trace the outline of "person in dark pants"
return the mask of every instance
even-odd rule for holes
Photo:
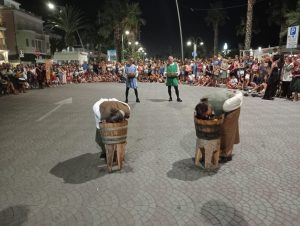
[[[281,82],[282,80],[281,87],[281,92],[282,90],[280,97],[285,98],[285,97],[289,99],[291,98],[292,94],[291,89],[290,91],[290,86],[292,79],[292,71],[293,67],[292,58],[288,57],[285,58],[285,63],[282,70],[282,77]]]
[[[174,62],[174,60],[172,56],[169,56],[168,58],[168,62],[165,68],[164,73],[167,77],[166,86],[168,87],[169,101],[172,101],[172,96],[171,89],[172,85],[174,87],[177,98],[177,102],[182,102],[182,101],[179,96],[178,81],[178,77],[180,74],[180,72],[178,64]]]
[[[281,70],[280,63],[280,56],[278,55],[274,55],[272,59],[272,63],[271,70],[267,83],[267,87],[264,95],[262,99],[269,100],[273,100],[277,90],[280,80],[280,74]]]
[[[128,103],[129,88],[130,89],[134,89],[135,94],[136,98],[136,102],[139,103],[140,101],[138,96],[137,83],[138,72],[137,67],[134,62],[132,58],[130,58],[127,65],[125,67],[125,71],[124,71],[126,79],[126,87],[125,98],[126,96],[125,102]]]
[[[38,65],[37,69],[36,67],[37,78],[40,90],[41,89],[45,88],[43,87],[43,83],[45,78],[45,72],[42,67],[41,65]]]
[[[129,105],[114,98],[109,99],[105,98],[101,98],[100,100],[96,102],[93,106],[93,110],[95,118],[96,124],[96,133],[95,140],[98,145],[99,145],[102,151],[100,155],[100,158],[106,158],[106,151],[100,132],[100,123],[104,121],[112,123],[117,122],[123,121],[124,119],[128,119],[130,116],[130,109]]]

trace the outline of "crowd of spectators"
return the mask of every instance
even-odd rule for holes
[[[264,96],[268,86],[273,87],[266,99],[271,99],[275,96],[291,99],[298,100],[298,90],[293,90],[293,81],[300,77],[299,61],[299,57],[295,56],[281,55],[274,54],[264,56],[259,59],[249,56],[230,58],[226,58],[219,56],[202,59],[181,61],[177,60],[180,70],[179,83],[193,86],[209,86],[243,90],[245,96]],[[113,82],[125,82],[124,69],[124,63],[103,61],[101,62],[95,62],[85,63],[81,65],[75,64],[53,64],[50,71],[46,72],[45,65],[41,64],[35,65],[29,65],[19,64],[14,67],[9,64],[0,64],[1,94],[16,94],[24,92],[29,89],[60,86],[65,84],[74,83]],[[141,61],[136,62],[138,70],[138,82],[164,83],[166,79],[164,73],[166,61],[160,60],[155,60]]]

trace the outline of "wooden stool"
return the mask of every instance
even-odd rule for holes
[[[199,166],[200,165],[200,161],[204,156],[205,160],[205,168],[217,168],[218,166],[219,157],[220,153],[220,139],[208,140],[201,139],[197,138],[196,143],[195,161],[195,165]]]
[[[109,172],[112,172],[112,167],[113,167],[115,152],[117,157],[116,159],[116,162],[118,166],[118,169],[121,170],[122,168],[125,154],[125,150],[126,142],[118,144],[107,144],[105,145],[106,151],[107,167]]]
[[[116,152],[117,158],[116,160],[119,170],[121,169],[123,164],[125,152],[127,134],[128,124],[127,120],[124,120],[124,121],[116,123],[105,123],[107,122],[100,123],[100,132],[102,140],[105,145],[108,171],[110,172],[112,171],[112,167],[115,154]]]

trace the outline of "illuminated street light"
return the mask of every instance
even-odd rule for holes
[[[55,10],[56,6],[57,5],[52,4],[54,3],[49,2],[48,1],[47,6],[50,10]],[[84,47],[82,41],[82,40],[77,29],[76,28],[76,32],[78,36],[79,40],[81,44],[82,49],[84,49]],[[65,7],[61,6],[58,5],[59,11],[61,13],[63,8]],[[56,27],[59,25],[55,25]]]
[[[228,48],[228,47],[227,43],[225,43],[223,48],[225,52]]]
[[[200,46],[203,46],[204,44],[204,42],[200,42]]]
[[[50,10],[54,10],[55,9],[55,5],[53,3],[49,2],[48,1],[47,5]]]
[[[140,43],[137,41],[136,40],[135,45],[138,45]]]
[[[262,51],[262,47],[258,47],[258,51],[262,52],[260,51]]]
[[[190,42],[189,40],[187,43],[187,46],[191,46],[192,44],[191,40]]]
[[[128,44],[129,45],[131,45],[133,43],[129,41]]]
[[[122,46],[122,53],[121,51],[122,55],[122,59],[120,60],[124,61],[124,35],[123,32],[121,38],[122,44],[121,48]],[[129,35],[130,33],[127,29],[125,32],[125,35]]]

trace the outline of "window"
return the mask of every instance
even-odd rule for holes
[[[38,48],[41,52],[42,47],[41,46],[41,41],[38,41]]]
[[[32,42],[32,47],[35,47],[35,41],[33,39],[32,41],[31,44]]]
[[[30,40],[26,39],[26,46],[29,47],[29,41]]]
[[[46,46],[46,48],[49,49],[49,43],[47,41]]]

